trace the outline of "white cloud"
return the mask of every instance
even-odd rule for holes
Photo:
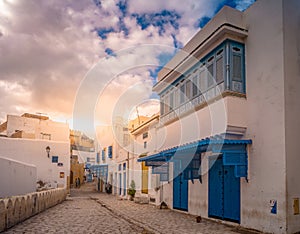
[[[0,93],[1,97],[0,106],[0,121],[4,120],[6,114],[20,114],[24,112],[43,112],[59,119],[70,118],[78,90],[88,72],[94,64],[100,61],[106,61],[107,67],[96,73],[95,86],[102,86],[113,79],[112,75],[121,65],[126,69],[118,74],[117,83],[112,84],[110,93],[103,96],[101,109],[105,108],[111,114],[122,95],[128,96],[128,113],[137,101],[130,97],[137,97],[139,101],[146,100],[151,95],[152,79],[149,72],[149,66],[159,66],[158,55],[165,52],[172,53],[173,49],[173,37],[184,45],[199,29],[195,25],[199,18],[206,16],[211,17],[220,0],[202,1],[186,0],[183,8],[183,2],[178,0],[168,1],[155,0],[151,1],[137,0],[128,0],[128,6],[126,15],[117,7],[118,0],[104,0],[97,7],[93,0],[74,1],[70,0],[53,0],[49,1],[27,0],[0,0]],[[174,12],[181,17],[177,18],[178,29],[169,22],[164,24],[164,32],[158,25],[151,25],[143,30],[132,13],[140,14],[159,13],[164,10]],[[128,55],[105,58],[108,47],[116,54],[125,49]],[[254,0],[236,0],[238,8],[242,9]],[[112,29],[103,39],[99,37],[96,29]],[[138,47],[143,44],[156,44],[157,47],[150,46]],[[100,113],[107,123],[109,118],[106,114]],[[148,104],[150,110],[153,104]]]

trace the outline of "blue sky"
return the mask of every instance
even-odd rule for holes
[[[0,0],[0,122],[4,121],[7,114],[21,114],[25,112],[38,112],[47,113],[54,118],[64,120],[72,118],[73,105],[79,88],[89,71],[100,61],[110,57],[117,61],[119,51],[147,44],[165,45],[166,50],[146,50],[138,56],[146,63],[145,68],[132,69],[119,74],[118,83],[110,82],[116,85],[113,89],[116,94],[140,81],[146,84],[137,91],[143,100],[153,96],[151,87],[155,81],[158,69],[163,65],[173,56],[176,51],[184,46],[192,36],[206,24],[224,5],[228,5],[239,10],[244,10],[252,4],[255,0],[187,0],[183,1],[177,0],[168,1],[154,0],[150,1],[140,0],[83,0],[79,1],[65,0],[40,1],[36,0]],[[136,56],[128,56],[128,59],[122,62],[130,63],[132,68],[135,60],[140,61]],[[99,79],[110,78],[104,73],[99,75]],[[113,106],[113,102],[106,105]]]

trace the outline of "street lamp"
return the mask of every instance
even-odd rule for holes
[[[46,150],[48,158],[50,157],[50,147],[48,146],[47,145]]]

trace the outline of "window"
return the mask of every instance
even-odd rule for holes
[[[123,163],[123,170],[126,170],[126,163]]]
[[[102,151],[102,161],[105,161],[105,155],[106,151],[105,147]]]
[[[245,93],[245,76],[244,72],[245,68],[244,49],[244,45],[238,42],[235,42],[231,40],[227,40],[213,50],[209,52],[209,54],[201,59],[199,63],[193,65],[193,68],[181,76],[174,82],[177,82],[170,85],[175,88],[166,90],[161,96],[161,114],[164,115],[168,114],[171,110],[176,110],[176,115],[188,111],[191,107],[185,102],[192,100],[194,105],[200,105],[209,99],[217,97],[216,86],[222,91],[228,90],[241,93]],[[163,119],[167,121],[171,118],[175,118],[175,115],[170,114]],[[183,107],[178,110],[179,106]]]
[[[179,89],[179,85],[178,83],[175,87],[174,94],[174,105],[176,109],[179,105],[180,92]]]
[[[58,156],[52,156],[52,163],[58,163]]]
[[[170,104],[169,102],[170,106],[170,110],[173,110],[174,108],[174,93],[175,92],[171,91],[169,96]]]
[[[108,158],[112,158],[113,154],[112,150],[112,146],[109,146],[108,149]]]
[[[191,100],[192,95],[191,90],[192,83],[191,80],[187,80],[186,85],[186,96],[187,100]]]
[[[224,62],[223,49],[217,52],[216,71],[216,80],[217,84],[223,81],[224,79]]]
[[[96,155],[96,161],[98,165],[100,162],[100,154],[99,151]]]
[[[195,97],[198,93],[198,88],[197,85],[198,87],[197,82],[197,75],[194,75],[192,79],[192,96]]]
[[[147,138],[148,136],[148,132],[144,132],[146,133],[143,133],[143,139]]]
[[[207,75],[208,88],[209,88],[214,85],[214,68],[213,64],[214,65],[212,61],[213,57],[209,59],[208,62],[212,62],[211,63],[207,65],[208,74]]]
[[[180,104],[183,104],[185,101],[185,84],[183,83],[180,87]]]
[[[200,93],[202,93],[207,90],[207,73],[208,73],[206,69],[205,68],[205,64],[203,64],[203,66],[200,71],[199,74],[200,83],[199,88]]]
[[[87,162],[90,162],[90,157],[87,157]]]
[[[241,56],[236,54],[233,54],[232,72],[232,80],[236,81],[240,81],[241,83],[242,79],[242,65],[241,67],[242,61]]]
[[[147,147],[147,142],[145,140],[144,145],[144,149],[148,148]]]
[[[164,111],[164,104],[165,106],[164,102],[164,98],[162,95],[160,105],[160,111],[162,116],[165,112]]]

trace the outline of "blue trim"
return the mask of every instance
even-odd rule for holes
[[[165,162],[167,163],[171,161],[182,160],[187,159],[186,152],[193,152],[194,155],[184,172],[187,179],[191,179],[193,183],[193,181],[197,176],[197,170],[193,166],[193,160],[195,160],[195,155],[210,149],[214,153],[223,154],[223,165],[234,166],[234,174],[236,178],[245,177],[247,181],[248,171],[248,157],[246,147],[248,144],[252,144],[252,140],[248,139],[242,140],[222,139],[221,136],[216,136],[214,137],[208,138],[180,146],[174,147],[146,157],[140,158],[136,161],[141,162],[148,162],[150,166],[152,162]],[[176,152],[176,159],[172,158],[175,154]],[[201,165],[201,159],[200,157],[199,165]],[[201,175],[199,175],[200,183],[201,181]],[[181,151],[183,154],[181,159]]]
[[[252,144],[252,140],[248,139],[244,140],[237,140],[225,139],[223,140],[219,139],[207,138],[205,139],[180,146],[175,147],[159,152],[159,153],[144,157],[137,160],[138,162],[149,161],[168,161],[174,154],[174,153],[182,151],[189,150],[193,148],[197,148],[201,150],[198,150],[202,152],[207,149],[206,147],[210,145],[245,145]],[[201,149],[202,146],[206,146],[202,148]]]
[[[235,40],[226,39],[216,47],[209,52],[202,58],[197,61],[194,65],[183,74],[182,74],[174,81],[167,87],[165,89],[158,93],[159,96],[163,96],[173,87],[174,87],[184,79],[195,70],[195,69],[203,64],[207,64],[207,60],[212,56],[216,56],[216,53],[221,49],[225,50],[226,52],[226,44],[229,43],[230,52],[230,71],[232,71],[232,62],[231,60],[232,54],[231,50],[233,46],[237,46],[237,47],[241,48],[242,60],[242,73],[243,79],[242,79],[245,86],[245,53],[244,44],[234,41]],[[223,57],[224,59],[223,69],[226,71],[226,54],[224,53]],[[224,81],[226,80],[225,73],[224,71]],[[232,79],[232,77],[230,77],[230,82]],[[207,89],[209,89],[208,86]],[[245,88],[244,91],[245,93]]]
[[[112,158],[113,154],[112,149],[113,151],[112,146],[109,146],[108,149],[108,158]]]

